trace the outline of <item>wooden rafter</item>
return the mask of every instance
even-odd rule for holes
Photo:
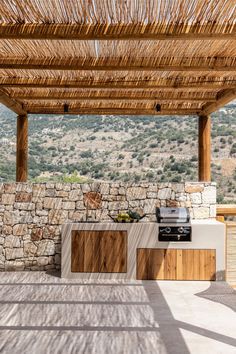
[[[67,113],[64,112],[63,108],[53,107],[48,107],[44,106],[40,107],[32,106],[33,107],[28,106],[26,111],[30,114],[58,114],[81,115],[85,114],[92,115],[146,115],[153,115],[157,116],[164,115],[189,115],[198,114],[200,110],[195,109],[195,110],[188,109],[176,110],[161,110],[161,112],[156,112],[155,109],[143,109],[135,108],[131,109],[131,108],[127,109],[121,108],[97,108],[93,107],[85,108],[77,108],[69,109],[69,112]]]
[[[217,95],[217,99],[215,103],[208,103],[202,107],[202,112],[204,115],[208,115],[212,113],[221,108],[235,99],[236,99],[236,89],[232,89],[234,90],[226,90],[222,92],[221,92]]]
[[[185,97],[175,97],[172,95],[166,97],[150,96],[128,96],[130,95],[116,96],[112,95],[108,96],[96,95],[98,96],[92,95],[84,96],[63,94],[59,95],[52,92],[49,96],[37,95],[33,95],[29,96],[25,95],[14,95],[18,100],[29,101],[35,101],[37,102],[41,100],[44,101],[69,101],[71,100],[79,102],[87,100],[98,101],[141,101],[139,100],[148,101],[159,102],[168,101],[191,102],[215,102],[216,100],[215,98],[205,97],[207,98],[201,97],[190,97],[192,96]]]
[[[162,25],[162,31],[157,28],[157,23],[149,24],[127,24],[123,26],[119,24],[112,25],[107,23],[94,25],[78,24],[32,24],[20,23],[18,24],[2,24],[0,27],[0,39],[35,39],[39,40],[43,39],[52,40],[68,40],[72,39],[81,40],[147,40],[201,40],[228,39],[236,39],[236,26],[228,25],[224,26],[224,32],[216,30],[212,32],[212,26],[195,24],[192,28],[184,24],[176,25],[165,30],[164,25]]]
[[[12,63],[12,60],[8,62],[4,59],[5,63],[0,62],[0,69],[29,70],[34,70],[73,71],[139,71],[181,71],[199,72],[208,71],[210,72],[215,71],[219,72],[220,71],[224,72],[229,71],[236,72],[236,65],[213,64],[189,65],[182,64],[178,65],[152,64],[138,64],[140,65],[132,64],[121,65],[103,64],[90,64],[85,62],[83,63],[80,61],[77,63],[70,61],[57,64],[58,63],[45,63],[44,61],[40,62],[38,60],[34,62],[28,63],[23,62],[21,63]]]
[[[2,90],[0,88],[0,103],[1,103],[14,112],[19,115],[23,115],[27,113],[26,112],[23,108],[21,103],[18,102]]]
[[[188,91],[189,89],[204,90],[208,90],[212,91],[217,90],[221,90],[231,88],[236,88],[236,80],[230,81],[215,82],[210,80],[206,81],[205,80],[201,81],[193,80],[188,83],[184,83],[179,77],[177,82],[170,81],[162,85],[160,82],[152,80],[151,81],[145,80],[129,81],[127,82],[119,80],[119,81],[114,80],[96,81],[91,81],[83,80],[77,81],[63,80],[59,80],[48,78],[37,78],[33,79],[23,78],[0,78],[0,88],[8,87],[12,88],[16,87],[35,88],[66,88],[89,89],[125,89],[148,89],[175,90]]]

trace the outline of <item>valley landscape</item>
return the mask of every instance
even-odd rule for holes
[[[141,182],[139,181],[164,182],[197,181],[197,137],[197,118],[193,117],[172,116],[168,117],[126,116],[65,116],[31,115],[29,119],[29,180],[34,181],[54,181],[85,182],[93,180],[108,181]],[[235,202],[236,188],[236,106],[231,104],[212,115],[212,180],[218,183],[218,203],[230,203]],[[4,107],[0,105],[0,181],[15,181],[16,122],[16,116]]]

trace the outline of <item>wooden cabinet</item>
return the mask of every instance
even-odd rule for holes
[[[92,272],[111,273],[115,272],[120,273],[127,272],[127,231],[72,231],[71,250],[71,272]]]
[[[137,249],[137,279],[146,280],[150,279],[157,280],[215,280],[216,267],[215,260],[215,249]]]

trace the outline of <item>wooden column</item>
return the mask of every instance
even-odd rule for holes
[[[19,115],[17,119],[17,138],[16,159],[16,182],[25,182],[27,181],[28,173],[28,119],[27,115]]]
[[[211,119],[209,115],[203,115],[199,116],[199,150],[198,157],[199,181],[207,181],[205,182],[211,181]]]

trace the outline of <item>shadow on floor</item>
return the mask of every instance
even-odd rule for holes
[[[233,289],[228,283],[224,282],[211,282],[210,287],[204,291],[196,294],[198,296],[221,304],[226,306],[230,308],[235,312],[236,312],[236,290]]]
[[[0,314],[2,322],[0,326],[0,351],[15,353],[43,353],[48,350],[58,353],[66,349],[67,353],[111,354],[115,353],[134,354],[138,353],[143,354],[189,354],[190,351],[181,332],[183,330],[229,345],[236,347],[236,339],[222,334],[175,319],[173,314],[157,281],[146,281],[133,283],[123,282],[98,283],[80,282],[60,282],[58,272],[48,272],[54,279],[49,277],[44,283],[20,283],[18,278],[16,282],[6,283],[2,282],[0,289]],[[195,295],[208,299],[208,296],[224,295],[235,296],[235,291],[222,282],[217,284],[213,282],[208,290]],[[17,352],[13,351],[17,345]]]

